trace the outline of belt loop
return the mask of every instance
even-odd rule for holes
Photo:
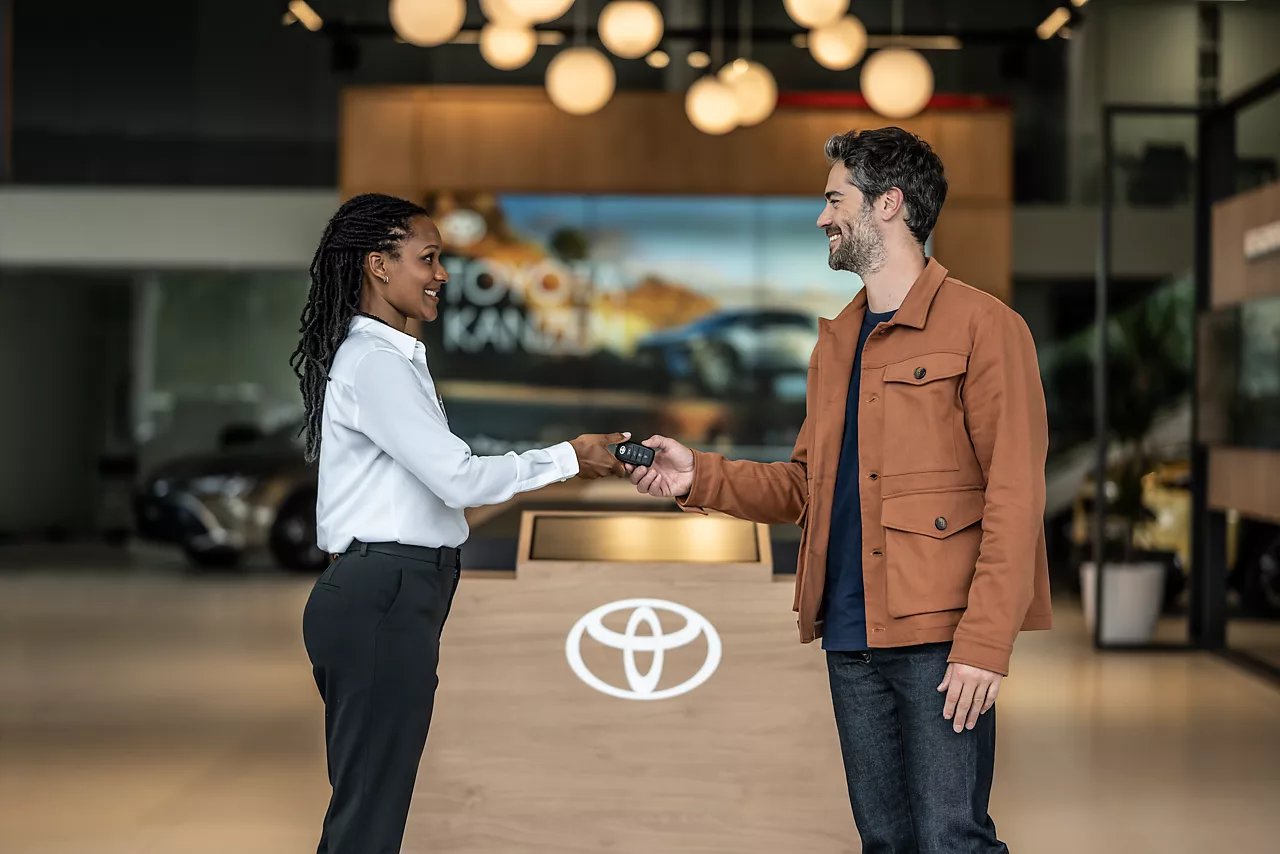
[[[366,557],[368,552],[368,544],[361,541],[360,552],[361,557]]]

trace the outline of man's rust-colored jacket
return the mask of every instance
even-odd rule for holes
[[[1013,643],[1020,630],[1049,629],[1051,617],[1044,525],[1047,416],[1034,343],[1023,319],[998,299],[951,278],[937,260],[931,259],[890,322],[881,324],[865,343],[858,406],[858,461],[861,520],[832,520],[831,515],[854,352],[868,301],[864,289],[834,321],[820,321],[819,339],[808,368],[806,414],[790,462],[765,464],[696,451],[693,485],[680,504],[690,510],[710,509],[763,523],[795,523],[803,527],[794,604],[802,643],[822,636],[821,607],[830,528],[834,524],[861,524],[868,643],[874,648],[954,641],[949,659],[1007,675]]]

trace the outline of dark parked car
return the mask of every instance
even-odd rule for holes
[[[305,464],[300,443],[296,440],[297,424],[277,432],[234,442],[217,452],[176,459],[156,468],[141,484],[134,498],[137,532],[142,539],[177,545],[197,565],[226,565],[236,563],[246,552],[266,548],[280,567],[298,571],[317,571],[327,563],[328,557],[316,547],[316,470]]]
[[[756,393],[785,398],[798,394],[802,401],[808,363],[818,336],[817,316],[807,312],[787,309],[729,309],[712,313],[681,327],[653,333],[637,342],[636,358],[641,365],[668,380],[669,386],[687,386],[695,393],[717,397]]]

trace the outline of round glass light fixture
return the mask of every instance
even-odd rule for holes
[[[573,5],[574,0],[498,0],[504,4],[514,13],[522,17],[529,23],[546,23],[557,19],[566,14]]]
[[[861,71],[861,90],[870,107],[877,113],[888,118],[902,119],[914,116],[926,107],[933,94],[934,76],[927,59],[917,51],[904,48],[889,48],[876,51],[868,58]]]
[[[738,102],[732,89],[713,76],[704,76],[693,83],[686,95],[685,105],[688,118],[696,128],[706,134],[719,135],[732,131],[738,124]]]
[[[605,6],[598,19],[598,31],[601,41],[608,50],[619,57],[630,59],[640,58],[655,48],[661,41],[664,29],[663,17],[657,6],[647,0],[614,0]]]
[[[857,64],[865,54],[867,42],[867,35],[865,27],[859,19],[853,16],[845,16],[828,25],[817,28],[810,32],[808,40],[809,51],[816,61],[824,67],[833,70],[847,70]]]
[[[548,96],[557,107],[570,114],[585,115],[596,112],[608,103],[615,89],[616,77],[612,64],[604,54],[592,47],[573,47],[560,51],[548,64],[545,81]]]
[[[789,16],[798,24],[811,29],[821,27],[833,23],[845,15],[849,8],[850,0],[784,0],[784,6]]]
[[[391,0],[389,8],[390,20],[395,31],[405,42],[424,47],[440,45],[453,39],[459,32],[465,20],[466,10],[465,0]]]
[[[527,64],[537,51],[537,37],[533,30],[526,26],[512,26],[490,23],[482,27],[479,38],[479,47],[482,57],[494,68],[510,71],[520,68]]]
[[[668,54],[661,50],[655,50],[646,56],[646,63],[650,66],[657,69],[666,68],[670,62],[670,58]]]
[[[479,4],[485,19],[491,23],[510,27],[529,26],[533,20],[519,8],[519,0],[479,0]]]
[[[692,51],[687,56],[687,62],[690,67],[697,69],[704,69],[709,67],[711,61],[709,55],[702,51]]]
[[[740,57],[720,70],[718,77],[732,92],[737,103],[737,123],[742,126],[751,126],[761,123],[772,114],[777,101],[777,84],[771,72],[760,63]]]

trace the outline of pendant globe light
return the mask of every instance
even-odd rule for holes
[[[494,24],[506,26],[530,26],[534,21],[524,12],[519,8],[519,0],[479,0],[479,6],[486,20]]]
[[[739,105],[733,90],[716,77],[707,75],[694,82],[686,94],[685,106],[687,115],[690,121],[699,131],[711,135],[722,135],[735,129],[738,124]]]
[[[864,26],[859,19],[853,16],[845,16],[832,23],[812,30],[808,37],[808,48],[814,59],[824,67],[833,70],[847,70],[857,64],[865,54],[867,42],[867,34]]]
[[[657,6],[647,0],[613,0],[603,8],[598,21],[598,33],[603,44],[613,54],[622,58],[633,59],[643,57],[659,45],[664,31],[663,17]]]
[[[739,123],[739,106],[733,90],[717,76],[709,74],[694,82],[686,93],[685,106],[687,116],[693,126],[705,134],[722,135],[735,129]],[[712,11],[712,48],[713,58],[712,67],[722,62],[723,50],[722,43],[721,0],[713,0]]]
[[[784,0],[784,7],[791,18],[799,25],[811,29],[830,24],[844,16],[848,10],[850,5],[849,0]]]
[[[490,22],[481,29],[479,40],[479,47],[482,57],[494,68],[508,71],[518,69],[527,64],[537,52],[537,36],[528,25],[511,25],[497,24]]]
[[[574,4],[574,0],[499,0],[511,9],[515,14],[523,17],[529,24],[544,23],[556,20],[565,15]],[[584,5],[588,0],[582,0]]]
[[[389,13],[391,23],[398,36],[408,43],[426,47],[440,45],[453,39],[459,32],[465,20],[466,12],[466,0],[390,0]]]
[[[874,52],[867,60],[861,72],[861,91],[869,106],[877,113],[888,118],[899,119],[909,118],[918,114],[926,107],[933,94],[934,78],[932,70],[926,58],[917,51],[904,48],[888,48]]]
[[[766,120],[773,112],[777,99],[777,86],[773,75],[764,65],[748,58],[750,51],[751,11],[751,0],[740,0],[738,25],[740,34],[738,58],[721,69],[717,76],[732,92],[737,103],[737,117],[739,126],[754,126]]]
[[[560,110],[575,115],[586,115],[596,112],[607,104],[615,91],[616,77],[612,64],[607,56],[594,48],[586,45],[586,0],[577,6],[575,46],[559,51],[547,66],[545,85],[549,98]]]
[[[934,90],[934,75],[926,58],[917,51],[903,47],[880,49],[869,57],[862,69],[860,82],[862,93],[868,104],[875,112],[888,118],[899,119],[909,118],[918,114],[928,105]],[[894,0],[893,16],[895,37],[901,34],[902,20],[902,0]]]

